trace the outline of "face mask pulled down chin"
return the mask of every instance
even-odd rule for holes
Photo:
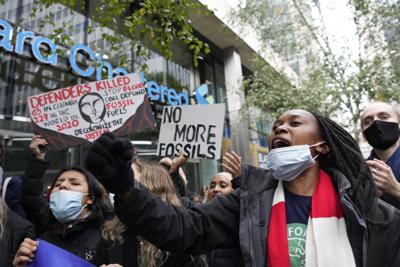
[[[63,223],[72,221],[76,219],[82,212],[86,205],[82,206],[81,202],[83,197],[89,194],[85,194],[77,191],[63,190],[56,191],[58,192],[51,193],[49,206],[53,214],[58,221]]]
[[[394,122],[390,122],[375,120],[368,128],[363,131],[363,133],[369,144],[373,147],[377,149],[381,149],[383,150],[387,149],[393,145],[399,139],[400,133],[399,124]]]
[[[310,151],[310,147],[319,145],[323,143],[323,142],[311,146],[307,145],[301,145],[278,148],[271,150],[267,156],[267,169],[271,171],[274,179],[288,182],[293,180],[298,177],[301,173],[311,166],[315,161],[314,159],[319,155],[313,158]]]

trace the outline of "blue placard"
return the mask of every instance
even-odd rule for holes
[[[95,267],[94,265],[67,251],[40,239],[36,240],[39,241],[37,251],[32,263],[29,264],[28,267],[52,267],[56,266],[71,267]]]

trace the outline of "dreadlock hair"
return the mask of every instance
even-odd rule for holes
[[[361,213],[368,221],[372,203],[376,195],[375,185],[374,184],[372,175],[364,159],[357,143],[349,133],[333,121],[328,118],[310,111],[315,116],[320,126],[321,136],[328,146],[330,151],[328,155],[320,156],[320,165],[322,169],[334,168],[344,174],[351,184],[350,198]]]

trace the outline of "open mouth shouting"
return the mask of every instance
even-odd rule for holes
[[[273,149],[278,148],[291,146],[291,145],[290,141],[287,140],[283,138],[281,138],[277,137],[279,138],[275,138],[272,140],[272,144],[271,149]]]

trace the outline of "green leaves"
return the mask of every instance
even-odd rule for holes
[[[122,50],[127,48],[118,45],[127,37],[121,34],[111,33],[105,29],[109,28],[115,31],[121,31],[121,21],[129,38],[135,43],[145,43],[150,44],[160,53],[169,60],[172,56],[171,47],[172,42],[180,42],[187,46],[187,49],[192,52],[194,65],[197,66],[199,57],[203,54],[208,54],[211,52],[209,46],[197,38],[194,34],[189,18],[189,12],[198,13],[211,14],[201,4],[191,0],[181,0],[177,1],[163,0],[101,0],[96,2],[96,8],[94,13],[90,18],[92,22],[87,28],[88,34],[94,33],[99,26],[102,30],[102,39],[111,45],[111,50]],[[84,10],[87,1],[83,0],[38,0],[34,2],[31,14],[31,17],[36,17],[38,12],[49,8],[55,4],[63,4],[71,10]],[[61,45],[65,47],[71,44],[71,38],[66,36],[66,28],[72,29],[71,25],[56,28],[53,12],[49,12],[40,22],[39,32],[43,30],[47,24],[51,25],[54,29],[53,38]],[[143,45],[136,46],[135,54],[139,56],[144,56],[149,53],[144,53]],[[97,26],[93,26],[96,22]]]
[[[333,53],[331,49],[337,45],[336,40],[328,37],[331,33],[324,25],[324,21],[318,1],[294,0],[283,0],[278,3],[261,0],[239,0],[239,8],[231,13],[231,20],[237,24],[249,26],[256,31],[265,47],[272,48],[276,52],[292,66],[299,66],[300,87],[289,86],[284,75],[262,67],[262,74],[258,73],[253,75],[245,85],[249,103],[261,108],[265,111],[275,113],[286,109],[304,107],[311,110],[318,110],[325,114],[344,113],[349,117],[349,130],[357,133],[360,112],[366,101],[377,99],[384,101],[394,100],[400,102],[400,51],[400,23],[400,4],[395,1],[379,0],[375,1],[365,0],[348,0],[348,9],[353,11],[353,20],[357,31],[354,38],[359,44],[349,43],[348,47],[343,47],[341,54]],[[359,53],[352,48],[358,45],[361,51]]]
[[[211,51],[204,43],[194,36],[192,27],[188,19],[189,13],[202,8],[201,4],[195,3],[191,0],[182,0],[177,3],[175,1],[157,0],[143,0],[135,2],[141,8],[134,9],[132,13],[127,16],[125,20],[125,25],[132,38],[137,37],[136,33],[139,32],[139,37],[141,41],[150,40],[152,45],[164,56],[168,59],[172,58],[171,45],[173,41],[183,42],[193,54],[194,65],[197,66],[197,60],[201,53],[207,54]]]

